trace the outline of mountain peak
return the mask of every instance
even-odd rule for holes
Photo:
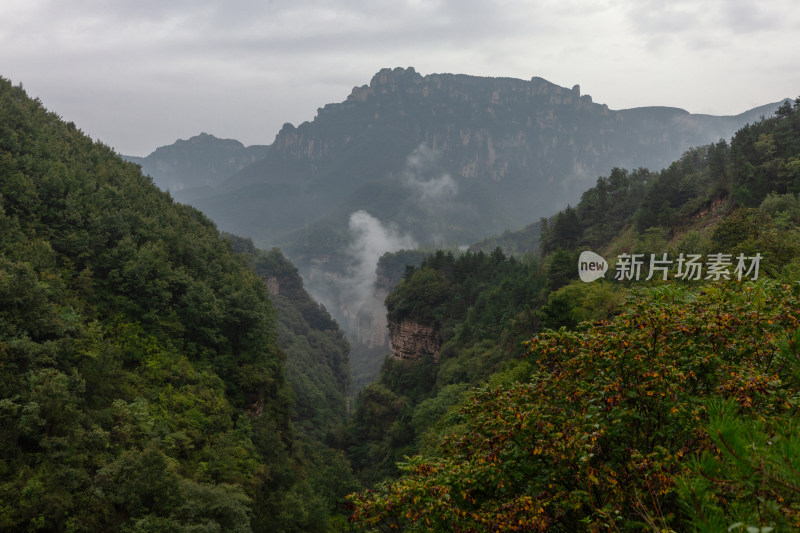
[[[375,87],[381,85],[387,85],[401,82],[416,81],[420,81],[424,78],[412,67],[403,68],[401,67],[397,67],[393,69],[384,68],[374,75],[370,83],[370,87]]]
[[[156,151],[161,150],[171,150],[176,147],[188,145],[212,145],[216,144],[221,146],[225,145],[231,147],[244,148],[244,144],[239,141],[234,139],[224,139],[218,138],[211,134],[202,131],[199,135],[196,135],[186,140],[180,139],[171,145],[163,146],[156,149]]]
[[[240,141],[233,139],[222,139],[205,132],[186,139],[180,139],[169,145],[159,147],[145,158],[125,158],[141,165],[143,173],[151,175],[159,187],[170,190],[174,193],[185,190],[213,186],[228,176],[266,156],[267,147],[258,145],[246,147]],[[185,202],[189,197],[181,196]]]
[[[655,107],[616,112],[595,102],[576,84],[566,88],[536,76],[529,79],[486,77],[447,73],[419,74],[412,66],[380,69],[367,84],[354,87],[345,102],[329,103],[318,109],[314,120],[295,126],[284,124],[264,158],[227,179],[218,194],[197,203],[226,227],[247,233],[260,242],[275,244],[278,236],[329,209],[343,220],[347,217],[338,212],[369,206],[388,217],[408,217],[414,208],[411,195],[420,190],[418,182],[439,179],[440,175],[408,176],[420,170],[409,166],[417,150],[424,149],[437,156],[437,171],[457,184],[458,193],[453,202],[461,201],[463,210],[446,217],[454,234],[441,231],[448,239],[477,240],[492,232],[525,225],[561,205],[577,200],[581,192],[613,167],[661,169],[676,159],[688,148],[727,138],[743,125],[741,118],[697,116],[680,109]],[[390,187],[396,187],[394,204],[371,207]],[[250,217],[242,205],[254,204],[253,212],[271,212],[269,223],[264,217]],[[400,196],[410,203],[399,213]],[[236,208],[221,206],[235,197]],[[425,235],[421,228],[414,228],[421,240]],[[479,210],[492,216],[470,215]]]

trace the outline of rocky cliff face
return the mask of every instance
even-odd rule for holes
[[[327,105],[319,109],[315,120],[295,127],[287,123],[276,137],[272,156],[309,163],[309,178],[327,173],[324,164],[342,159],[343,152],[374,143],[364,142],[369,137],[384,136],[388,127],[394,132],[392,142],[381,155],[385,163],[394,159],[391,152],[399,152],[400,161],[412,149],[420,144],[452,154],[454,172],[460,177],[487,179],[495,182],[516,177],[519,172],[533,171],[528,177],[538,177],[534,166],[547,168],[540,173],[558,179],[574,174],[587,175],[592,180],[616,165],[625,168],[642,166],[657,169],[672,162],[690,147],[728,137],[745,123],[758,118],[759,111],[733,117],[714,117],[692,114],[677,108],[651,107],[615,111],[602,104],[594,104],[590,95],[581,95],[578,84],[568,90],[536,76],[527,80],[446,74],[419,75],[413,68],[381,69],[368,84],[354,88],[346,101]],[[269,172],[270,162],[247,169],[231,180],[230,185],[266,180],[273,182],[288,178],[286,174],[274,175]],[[760,112],[770,114],[771,108]],[[367,159],[365,169],[372,165]]]
[[[727,138],[747,122],[772,113],[777,104],[729,117],[694,115],[680,109],[657,106],[615,111],[581,93],[580,87],[564,88],[537,77],[528,80],[447,74],[420,75],[412,68],[381,69],[367,85],[355,87],[345,101],[324,105],[312,122],[282,127],[264,158],[229,178],[214,196],[198,200],[196,205],[226,229],[250,235],[259,242],[269,245],[280,244],[280,235],[329,213],[346,211],[355,204],[377,216],[382,210],[392,219],[422,219],[421,213],[408,213],[409,204],[424,199],[426,193],[403,182],[409,161],[420,146],[438,155],[437,172],[453,177],[456,191],[453,200],[459,204],[436,235],[443,242],[461,241],[472,242],[508,228],[517,229],[578,199],[581,193],[614,167],[660,169],[678,158],[686,149]],[[397,199],[393,203],[384,202],[388,193]],[[252,212],[265,213],[254,218]]]
[[[425,356],[431,356],[438,361],[441,345],[441,339],[439,334],[433,327],[409,320],[404,320],[399,323],[389,323],[389,337],[392,357],[397,359],[412,360],[418,360]]]

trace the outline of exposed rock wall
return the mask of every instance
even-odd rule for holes
[[[265,281],[270,295],[276,295],[280,293],[280,284],[276,276],[270,276],[265,278]]]
[[[335,231],[356,207],[386,222],[393,222],[419,240],[432,236],[435,243],[472,242],[510,228],[520,228],[579,199],[581,194],[614,167],[661,169],[679,158],[686,149],[728,138],[745,123],[773,113],[776,103],[735,116],[719,117],[692,114],[678,108],[656,107],[616,110],[595,102],[576,85],[570,89],[537,77],[526,80],[446,74],[419,75],[412,67],[380,70],[367,85],[354,87],[346,100],[320,107],[314,120],[297,125],[285,124],[261,158],[192,202],[226,231],[248,235],[263,246],[279,245],[302,271],[305,265],[302,255],[330,254],[339,236]],[[450,176],[458,187],[452,198],[453,214],[443,218],[447,221],[434,232],[421,232],[415,221],[428,220],[424,196],[404,178],[410,158],[422,145],[436,155],[435,174]],[[332,230],[320,236],[320,231],[306,232],[320,221]],[[299,243],[314,250],[298,250]],[[385,201],[391,194],[397,201]]]
[[[404,320],[399,323],[389,323],[389,337],[391,349],[391,356],[397,359],[417,360],[427,355],[433,356],[434,360],[438,360],[441,346],[441,339],[439,333],[433,327],[408,320]]]

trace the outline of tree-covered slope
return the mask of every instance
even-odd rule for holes
[[[360,488],[344,452],[335,446],[349,413],[350,397],[349,346],[337,324],[321,304],[314,301],[303,288],[303,282],[296,269],[277,248],[267,251],[256,249],[251,240],[231,235],[225,235],[254,272],[266,283],[276,314],[277,341],[285,357],[285,373],[293,397],[291,418],[295,435],[294,450],[298,464],[303,468],[304,474],[293,495],[284,502],[286,512],[294,508],[294,518],[304,531],[338,531],[346,527],[346,514],[343,503],[347,493]]]
[[[278,341],[286,357],[286,377],[296,396],[293,419],[295,427],[319,439],[323,439],[328,431],[344,422],[349,401],[350,375],[348,360],[349,346],[338,326],[324,307],[313,300],[303,288],[303,282],[296,269],[277,248],[267,251],[257,250],[250,240],[230,236],[237,252],[245,255],[250,266],[268,286],[271,300],[277,312]]]
[[[354,470],[367,484],[398,473],[394,463],[436,439],[436,435],[428,435],[440,416],[460,400],[462,394],[522,355],[521,343],[529,332],[540,324],[535,311],[541,304],[546,281],[545,273],[534,258],[520,261],[497,250],[491,254],[469,253],[457,256],[439,251],[423,260],[419,268],[408,267],[405,278],[386,299],[390,327],[405,322],[425,325],[439,344],[438,357],[426,352],[418,360],[386,359],[376,382],[366,387],[358,396],[354,415],[349,425],[349,453]]]
[[[632,224],[640,235],[652,228],[660,228],[671,235],[688,226],[687,222],[704,214],[722,200],[726,201],[727,212],[735,208],[757,207],[771,194],[794,194],[800,191],[800,117],[797,103],[793,106],[786,102],[773,117],[748,125],[737,131],[729,143],[723,141],[687,151],[680,159],[659,173],[640,169],[633,171],[615,169],[606,177],[599,178],[595,187],[585,192],[576,207],[561,211],[543,226],[542,248],[545,252],[582,246],[602,246],[608,244],[627,226]]]
[[[0,428],[0,529],[6,531],[274,531],[313,527],[314,515],[303,504],[303,473],[292,449],[290,398],[267,288],[206,217],[191,207],[176,204],[134,166],[27,97],[23,90],[0,78]]]
[[[796,288],[764,281],[725,284],[699,292],[660,287],[610,321],[584,325],[577,330],[541,333],[528,344],[527,372],[519,371],[513,382],[479,388],[449,418],[450,431],[430,457],[415,457],[401,465],[404,477],[352,498],[356,522],[419,531],[725,531],[730,525],[768,526],[784,532],[800,527],[800,490],[798,425],[800,421],[800,366],[796,333],[800,310]]]
[[[800,99],[781,107],[775,116],[742,128],[731,141],[691,150],[662,172],[614,170],[584,194],[579,204],[540,222],[543,256],[538,262],[527,256],[513,265],[500,251],[451,257],[439,252],[411,271],[387,299],[390,320],[412,320],[441,334],[439,359],[386,361],[378,384],[364,390],[351,425],[352,435],[366,437],[369,444],[350,448],[354,464],[366,481],[395,476],[394,461],[401,461],[402,476],[352,498],[355,521],[364,526],[415,530],[634,531],[743,531],[750,527],[789,531],[797,529],[799,504],[796,426],[800,422],[797,341],[797,281],[800,277],[800,200],[797,195],[800,148]],[[708,260],[711,254],[728,254],[727,275],[713,276],[705,269],[700,280],[679,280],[679,254]],[[578,253],[591,247],[610,260],[606,279],[587,284],[578,280]],[[614,279],[620,254],[640,254],[646,259],[639,279]],[[647,281],[650,253],[672,257],[667,282],[659,276]],[[760,257],[760,273],[739,279],[734,269],[737,256]],[[517,342],[522,337],[533,338],[524,357]],[[520,273],[525,265],[537,265],[524,283]],[[377,420],[384,431],[369,431],[368,419]],[[493,269],[479,268],[489,260]]]

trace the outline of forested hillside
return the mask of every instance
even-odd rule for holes
[[[127,162],[0,77],[0,531],[346,531],[341,500],[347,491],[351,522],[367,530],[468,531],[792,531],[800,528],[800,285],[800,100],[782,105],[775,116],[744,127],[730,140],[690,150],[663,171],[613,169],[573,206],[518,233],[508,233],[464,253],[437,251],[419,262],[419,251],[385,256],[374,287],[398,286],[385,298],[393,350],[376,381],[359,394],[349,418],[348,344],[326,310],[307,295],[297,271],[278,250],[258,251],[249,240],[222,234],[199,210],[176,203]],[[669,262],[668,279],[614,279],[624,254],[717,257],[727,275],[680,279],[680,261]],[[577,281],[578,254],[588,248],[610,260],[605,279],[590,283]],[[733,267],[738,256],[759,262],[758,275],[738,276]],[[538,243],[542,253],[521,253]]]
[[[782,106],[775,116],[742,128],[730,141],[691,150],[662,172],[614,170],[583,195],[581,202],[540,223],[543,257],[508,258],[500,249],[457,256],[437,253],[408,274],[387,299],[390,322],[414,321],[415,330],[441,342],[437,350],[419,342],[420,356],[386,360],[379,381],[362,392],[351,426],[353,466],[366,482],[389,477],[370,491],[350,496],[353,520],[362,526],[427,531],[792,531],[800,527],[800,448],[796,428],[800,426],[800,335],[798,331],[800,258],[800,99]],[[728,254],[726,275],[679,280],[678,260],[661,276],[645,281],[651,253],[676,258],[681,254]],[[586,283],[577,280],[578,252],[591,248],[611,262],[604,280]],[[621,256],[639,253],[648,258],[641,279],[614,279]],[[734,270],[737,256],[760,257],[760,272],[740,278]]]
[[[266,286],[205,216],[192,207],[176,204],[134,166],[26,96],[24,90],[0,78],[0,428],[0,531],[253,531],[326,530],[325,488],[307,477],[308,453],[295,440],[291,420],[292,393],[284,378],[284,355],[279,348],[275,314]]]
[[[313,434],[316,438],[323,438],[328,430],[344,422],[349,401],[350,377],[348,361],[349,346],[338,326],[323,306],[313,300],[303,288],[303,283],[296,269],[278,249],[263,251],[256,249],[250,240],[227,235],[232,241],[237,252],[245,255],[250,266],[266,283],[270,293],[270,298],[277,311],[277,328],[279,344],[286,355],[286,376],[296,396],[294,405],[296,429]]]
[[[225,235],[233,244],[235,250],[245,258],[248,265],[266,284],[276,313],[277,342],[285,356],[285,374],[292,391],[292,419],[295,438],[294,447],[295,454],[305,471],[306,481],[294,497],[303,501],[297,502],[286,501],[287,506],[297,505],[297,517],[308,516],[299,521],[304,530],[336,530],[346,527],[343,497],[360,486],[343,451],[335,447],[349,413],[350,395],[349,346],[337,324],[321,304],[314,301],[303,288],[303,283],[296,269],[278,249],[264,251],[256,249],[251,240],[229,235]]]
[[[359,393],[356,411],[350,423],[350,458],[354,469],[367,484],[395,474],[395,462],[416,451],[426,442],[436,441],[436,437],[426,434],[449,407],[455,404],[469,388],[500,369],[503,363],[522,354],[520,343],[537,322],[534,312],[545,282],[544,274],[535,261],[523,262],[507,257],[498,250],[490,255],[468,253],[457,258],[451,253],[438,252],[425,260],[419,269],[409,268],[405,279],[387,298],[389,325],[407,321],[428,326],[437,332],[441,348],[439,354],[423,353],[415,360],[389,359],[385,362],[378,380]]]
[[[448,431],[433,452],[401,462],[402,479],[379,485],[375,491],[352,497],[357,522],[411,530],[464,531],[727,531],[746,531],[741,525],[774,527],[773,531],[793,531],[800,527],[798,479],[800,444],[797,433],[800,381],[797,327],[800,308],[795,288],[767,281],[743,284],[728,283],[699,293],[683,288],[653,290],[612,320],[581,326],[579,330],[541,333],[529,343],[526,361],[511,375],[473,391],[444,421]]]

